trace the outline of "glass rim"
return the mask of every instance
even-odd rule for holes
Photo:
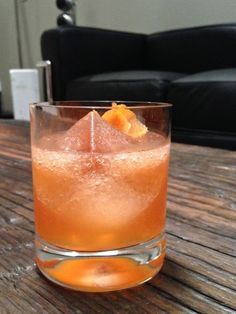
[[[32,108],[42,107],[45,108],[51,108],[49,107],[55,108],[82,109],[98,110],[100,109],[104,110],[111,109],[112,107],[112,103],[122,104],[126,104],[127,108],[136,109],[141,109],[162,108],[169,108],[173,106],[173,105],[167,102],[163,102],[143,101],[119,101],[97,100],[99,101],[93,100],[81,100],[83,101],[77,100],[79,101],[55,101],[51,104],[48,102],[37,102],[31,103],[28,105]],[[98,103],[103,104],[109,103],[109,105],[105,105],[99,106],[94,104],[100,104]],[[91,103],[91,105],[82,105],[86,103]],[[73,104],[71,105],[66,105],[67,104]],[[65,105],[63,105],[64,102]]]

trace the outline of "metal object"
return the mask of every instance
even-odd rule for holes
[[[67,13],[61,13],[57,18],[57,25],[60,26],[67,26],[74,25],[74,21],[72,17],[72,16]]]
[[[52,74],[51,65],[51,61],[47,60],[43,60],[38,62],[37,62],[36,66],[43,69],[45,74],[46,90],[47,100],[51,105],[53,104],[53,100],[52,83]]]
[[[63,11],[57,18],[57,25],[60,26],[68,26],[75,25],[76,23],[76,4],[74,0],[56,0],[56,5],[59,10]]]
[[[22,68],[23,68],[23,62],[22,49],[21,42],[20,25],[19,7],[19,4],[17,0],[15,0],[14,3],[15,15],[16,25],[16,29],[17,45],[18,53],[19,63],[19,67]]]
[[[56,0],[56,4],[58,8],[59,9],[64,11],[68,11],[71,10],[74,4],[74,1],[72,0]]]

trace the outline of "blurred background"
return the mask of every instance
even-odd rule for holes
[[[122,0],[117,1],[111,0],[75,0],[75,10],[76,24],[80,26],[87,26],[144,33],[149,33],[172,29],[211,24],[235,22],[236,18],[236,0]],[[34,68],[37,61],[41,59],[40,44],[40,37],[43,31],[57,26],[57,17],[61,12],[56,5],[56,1],[52,0],[0,0],[0,79],[2,87],[2,111],[6,114],[12,112],[12,100],[9,73],[9,69],[16,68]]]

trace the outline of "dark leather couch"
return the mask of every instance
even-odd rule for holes
[[[55,100],[124,100],[169,102],[173,104],[173,140],[189,143],[232,149],[236,149],[236,24],[225,24],[199,27],[151,34],[147,35],[83,27],[71,27],[52,29],[43,33],[41,40],[42,57],[52,62],[53,78],[53,92]]]

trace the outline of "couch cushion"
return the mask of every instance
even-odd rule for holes
[[[147,61],[152,70],[163,70],[167,71],[171,69],[171,71],[188,73],[190,74],[222,68],[232,68],[236,67],[236,45],[234,44],[236,40],[236,26],[235,22],[230,24],[223,24],[209,25],[166,31],[152,34],[147,37]]]
[[[121,72],[113,72],[93,75],[79,78],[69,83],[66,92],[66,100],[113,100],[146,101],[166,101],[167,89],[170,81],[171,81],[184,76],[184,74],[170,72],[150,71],[123,71]]]
[[[221,69],[217,70],[199,73],[175,80],[171,83],[168,94],[168,101],[173,104],[173,124],[174,128],[185,128],[207,130],[236,133],[236,69]]]
[[[206,146],[216,147],[221,148],[233,150],[236,150],[236,138],[235,133],[230,132],[214,131],[184,128],[176,128],[172,129],[172,141],[197,145]]]

